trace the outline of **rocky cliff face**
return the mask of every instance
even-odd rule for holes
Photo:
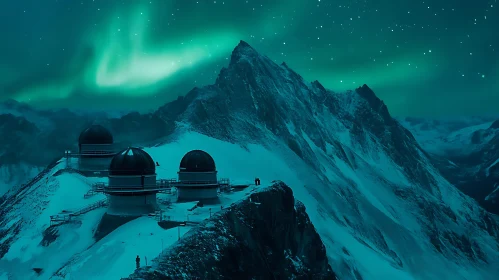
[[[278,65],[266,56],[260,54],[246,42],[242,41],[232,52],[230,64],[221,70],[215,85],[194,89],[184,97],[159,108],[156,113],[166,120],[187,123],[196,130],[213,137],[238,143],[251,142],[262,142],[262,138],[270,132],[287,143],[295,153],[310,164],[320,169],[314,153],[308,146],[308,139],[303,138],[302,132],[319,148],[326,152],[330,144],[338,157],[347,161],[347,156],[338,138],[338,130],[343,126],[350,130],[353,142],[359,145],[362,150],[369,152],[367,142],[379,142],[381,146],[404,171],[413,182],[421,183],[421,187],[430,189],[435,183],[431,176],[421,165],[425,164],[424,153],[410,132],[391,117],[386,106],[366,84],[355,90],[340,94],[327,90],[317,81],[309,83],[285,64]],[[334,119],[339,120],[339,124],[334,123]]]
[[[153,262],[153,266],[137,270],[129,279],[318,279],[337,279],[327,260],[325,247],[305,211],[304,205],[300,202],[295,200],[291,189],[282,182],[275,182],[274,185],[252,194],[246,199],[218,213],[192,230]]]

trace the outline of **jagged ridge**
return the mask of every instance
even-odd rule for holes
[[[140,269],[128,279],[316,279],[337,279],[327,261],[325,247],[305,211],[305,206],[300,202],[295,200],[291,189],[282,182],[277,182],[271,186],[252,194],[246,199],[222,211],[192,230],[168,250],[165,255],[155,260],[156,264],[149,268]]]

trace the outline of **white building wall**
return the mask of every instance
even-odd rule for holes
[[[109,195],[108,202],[109,202],[109,206],[107,210],[107,214],[111,215],[122,216],[139,216],[155,212],[158,208],[156,199],[156,195],[154,192],[153,194],[132,196],[123,196]]]
[[[209,199],[213,199],[218,197],[218,188],[194,189],[186,187],[182,187],[177,189],[177,199],[180,201],[196,201]]]
[[[178,180],[182,182],[217,182],[217,173],[216,171],[214,172],[178,172]]]
[[[113,176],[109,176],[109,181],[108,188],[111,189],[115,188],[120,189],[130,189],[137,188],[152,189],[156,188],[156,175],[138,176]],[[143,180],[143,185],[142,183]]]
[[[79,158],[79,160],[78,169],[84,171],[107,171],[109,168],[112,158],[113,157],[82,157],[84,158]]]
[[[81,145],[80,146],[80,154],[84,154],[89,153],[89,154],[98,152],[101,153],[115,153],[115,145],[113,144],[83,144]]]
[[[78,160],[78,169],[84,172],[92,172],[107,171],[114,155],[115,151],[113,144],[89,145],[83,144],[85,145],[80,145],[80,149],[79,153],[87,156],[80,157]]]

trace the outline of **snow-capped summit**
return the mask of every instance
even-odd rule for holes
[[[499,129],[499,119],[495,121],[490,125],[490,127],[488,128],[493,129]]]
[[[298,200],[302,201],[325,246],[329,263],[340,279],[495,279],[499,262],[499,226],[495,216],[489,214],[443,178],[409,131],[392,118],[383,103],[367,85],[353,91],[338,93],[327,90],[318,82],[308,82],[287,66],[277,64],[242,41],[233,52],[229,65],[221,70],[215,84],[191,90],[187,95],[161,107],[154,113],[154,120],[160,119],[172,129],[164,130],[164,138],[145,150],[161,166],[156,169],[158,178],[174,178],[184,153],[197,149],[205,151],[215,159],[220,177],[243,181],[252,180],[257,177],[266,182],[281,180],[289,186]],[[115,242],[108,238],[121,238],[128,232],[136,234],[135,224],[121,226],[117,231],[72,257],[66,256],[59,261],[65,274],[89,279],[98,275],[109,276],[111,272],[98,265],[100,260],[117,265],[123,261],[119,252],[128,260],[133,251],[147,247],[140,238],[129,245],[122,238]],[[20,251],[6,253],[7,265],[41,263],[40,259],[49,251],[68,243],[64,236],[47,249],[41,249],[22,236],[36,236],[36,230],[42,230],[46,224],[34,214],[11,223],[12,217],[19,216],[19,209],[0,215],[0,225],[7,227],[8,238],[2,241],[3,251],[14,248]],[[12,192],[2,207],[17,209],[16,193]],[[27,204],[30,211],[46,217],[43,206]],[[77,234],[89,234],[83,228],[92,227],[93,223],[83,222]],[[66,190],[61,181],[55,192]],[[29,197],[32,189],[22,191],[25,197]],[[157,246],[147,254],[159,254]],[[77,246],[83,247],[90,241],[86,239]],[[54,196],[46,195],[49,202],[55,200]],[[163,234],[154,227],[154,235]],[[52,263],[51,272],[56,269]]]
[[[494,268],[484,263],[497,261],[498,253],[496,247],[498,232],[497,222],[472,200],[461,193],[442,177],[409,131],[392,118],[384,104],[367,85],[353,91],[338,93],[326,90],[317,82],[309,83],[286,65],[278,65],[266,56],[259,54],[244,42],[235,48],[229,67],[222,69],[214,85],[194,89],[183,98],[164,106],[156,112],[164,118],[182,124],[189,129],[215,138],[247,147],[258,145],[270,150],[289,165],[296,173],[300,182],[288,184],[300,195],[311,196],[313,207],[306,206],[309,212],[318,211],[311,218],[325,241],[333,268],[345,275],[358,271],[366,279],[383,277],[413,277],[417,279],[427,279],[465,277],[472,279],[478,275],[487,275]],[[390,260],[391,266],[381,272],[359,254],[345,265],[345,259],[339,260],[336,242],[343,244],[363,243],[358,248],[373,248],[375,255]],[[358,241],[338,241],[338,232],[342,232]],[[473,267],[466,272],[453,267],[455,263]],[[413,259],[414,253],[426,256],[417,260]],[[469,231],[482,232],[469,238]],[[472,244],[468,247],[456,245],[461,243]],[[290,179],[279,178],[286,182]]]

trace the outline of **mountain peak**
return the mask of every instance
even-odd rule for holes
[[[499,120],[497,120],[493,122],[489,128],[494,129],[499,129]]]
[[[359,87],[355,90],[355,92],[365,99],[370,105],[374,107],[378,107],[381,105],[382,101],[375,95],[374,91],[365,84],[363,86]]]
[[[242,40],[241,39],[239,43],[236,47],[236,49],[241,48],[249,48],[253,49],[246,41]]]
[[[391,117],[386,106],[382,100],[378,98],[374,92],[368,85],[364,84],[364,85],[356,89],[355,92],[365,99],[369,104],[372,108],[381,113],[381,114],[386,120],[391,119]]]
[[[259,56],[258,52],[246,42],[242,40],[240,40],[239,44],[235,47],[232,53],[231,58],[230,64],[233,64],[237,62],[242,58],[246,57],[250,58]]]
[[[323,85],[317,80],[316,80],[312,82],[312,85],[316,86],[318,88],[322,91],[324,92],[327,91]]]

